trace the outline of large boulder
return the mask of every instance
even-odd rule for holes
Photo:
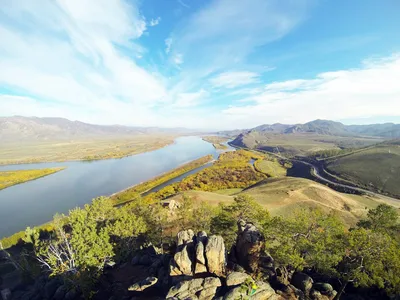
[[[184,275],[192,275],[192,261],[189,252],[188,246],[184,244],[183,248],[175,253],[170,269],[170,274],[171,276]]]
[[[224,295],[223,299],[226,300],[246,299],[257,300],[283,300],[284,298],[277,294],[275,292],[269,284],[265,282],[257,281],[251,287],[243,286],[239,286],[232,289]]]
[[[209,277],[205,278],[198,278],[181,282],[171,288],[168,293],[166,297],[168,299],[212,299],[214,296],[217,288],[221,286],[221,282],[219,278],[213,277]]]
[[[257,272],[262,257],[264,253],[264,237],[256,227],[256,226],[251,223],[247,223],[242,220],[238,220],[238,228],[239,232],[236,241],[235,249],[236,253],[235,253],[237,262],[249,272],[253,273]]]
[[[205,250],[206,261],[207,261],[208,272],[212,273],[218,276],[224,276],[225,270],[226,261],[226,257],[224,241],[222,237],[213,235],[208,238],[207,244]]]
[[[239,285],[246,281],[247,280],[251,279],[250,275],[240,272],[233,272],[229,274],[226,279],[226,285],[228,286],[232,286]]]
[[[192,230],[188,229],[190,230],[185,230],[178,233],[177,236],[177,245],[178,247],[182,245],[191,243],[193,242],[194,234],[193,230]]]
[[[313,286],[313,280],[311,277],[304,273],[300,272],[295,272],[292,277],[291,282],[293,286],[299,289],[303,292],[307,294],[308,294],[311,289]]]
[[[195,256],[195,261],[196,259],[195,266],[195,274],[203,273],[207,272],[206,262],[205,257],[205,250],[204,245],[202,241],[198,241],[196,245]]]

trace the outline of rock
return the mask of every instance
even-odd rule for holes
[[[7,300],[11,299],[11,293],[10,289],[6,288],[6,289],[1,290],[1,294],[2,300]]]
[[[328,295],[332,294],[334,290],[332,286],[328,283],[324,283],[318,282],[319,283],[314,283],[312,288],[317,291],[324,295]]]
[[[65,296],[65,295],[67,292],[67,288],[63,285],[59,287],[58,288],[55,293],[53,297],[54,300],[63,300]]]
[[[45,286],[44,289],[45,298],[49,299],[53,299],[52,298],[57,290],[59,286],[59,283],[57,279],[53,279],[53,280],[48,281]]]
[[[228,286],[232,286],[239,285],[246,281],[246,280],[251,279],[250,275],[240,272],[233,272],[229,274],[226,279],[226,285]]]
[[[193,231],[189,229],[190,230],[185,230],[178,233],[177,236],[177,246],[179,246],[185,244],[192,243],[193,241],[194,233]]]
[[[225,300],[229,300],[244,299],[248,298],[246,294],[240,286],[235,288],[234,288],[229,291],[224,295],[223,299]]]
[[[187,293],[192,292],[193,294],[203,288],[204,279],[202,278],[197,278],[199,279],[194,279],[186,281],[181,282],[174,286],[170,289],[167,295],[167,298],[173,297],[181,294]],[[182,298],[182,294],[180,298],[179,296],[178,298],[180,299]]]
[[[264,238],[257,228],[253,224],[249,223],[246,223],[242,220],[238,220],[238,226],[239,232],[237,238],[235,248],[236,252],[236,256],[237,262],[249,272],[254,274],[257,270],[264,250]]]
[[[207,272],[205,256],[204,255],[204,245],[202,241],[198,241],[197,245],[196,243],[195,261],[195,274],[203,273]]]
[[[192,275],[192,262],[189,255],[188,250],[188,246],[184,245],[181,251],[177,251],[174,256],[173,261],[171,265],[170,274],[171,276],[182,275]]]
[[[65,296],[64,299],[65,300],[72,300],[76,299],[77,296],[77,292],[73,289],[69,291],[68,291]]]
[[[143,291],[148,288],[156,284],[158,280],[156,277],[147,277],[147,278],[134,284],[127,289],[130,291]]]
[[[300,272],[297,272],[293,274],[291,282],[293,286],[294,286],[302,291],[307,294],[308,294],[311,289],[313,285],[313,281],[311,277],[304,273]]]
[[[209,237],[206,246],[205,253],[207,264],[208,271],[218,276],[224,276],[226,262],[225,255],[225,247],[223,237],[214,235]]]
[[[271,287],[269,283],[260,281],[257,281],[256,284],[257,288],[253,295],[249,298],[252,299],[256,300],[273,299],[277,299],[275,298],[279,296],[275,293],[275,290]]]
[[[221,286],[221,282],[219,278],[211,277],[205,278],[199,278],[181,282],[171,288],[168,293],[166,298],[169,299],[177,298],[178,299],[211,299],[215,294],[216,289]]]
[[[282,285],[278,291],[275,292],[283,297],[284,299],[291,300],[302,300],[306,299],[304,294],[303,292],[292,285],[288,284],[290,285]]]
[[[200,300],[213,299],[216,293],[217,289],[217,287],[210,287],[212,288],[208,288],[201,290],[198,294],[198,299]]]
[[[285,267],[277,267],[275,271],[276,275],[276,279],[278,283],[285,285],[288,285],[290,282],[290,274]]]
[[[321,294],[319,291],[312,289],[310,292],[310,298],[314,300],[329,300],[329,297],[326,296]]]

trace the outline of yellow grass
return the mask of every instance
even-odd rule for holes
[[[46,176],[64,169],[65,168],[48,168],[46,169],[21,170],[11,171],[0,171],[0,190],[17,184],[23,183],[27,181],[33,180],[41,177]]]

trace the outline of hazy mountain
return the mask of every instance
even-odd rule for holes
[[[239,133],[260,132],[266,133],[267,132],[283,134],[306,133],[313,133],[323,135],[346,136],[370,136],[379,137],[396,138],[400,137],[400,124],[388,123],[383,124],[361,125],[345,125],[339,122],[327,120],[316,120],[303,124],[287,125],[285,124],[261,125]]]
[[[11,117],[0,117],[0,141],[25,140],[45,140],[74,139],[91,138],[112,137],[136,135],[170,133],[179,133],[188,132],[189,130],[180,128],[172,129],[165,129],[154,127],[134,127],[115,125],[98,125],[90,124],[78,121],[72,121],[62,118],[44,118],[32,117],[15,116]]]

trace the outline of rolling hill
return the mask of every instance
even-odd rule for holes
[[[374,208],[385,200],[369,196],[362,196],[345,194],[337,192],[323,185],[307,179],[289,177],[269,178],[253,186],[236,194],[247,194],[255,198],[261,204],[268,209],[273,216],[287,216],[293,213],[296,209],[301,208],[317,207],[322,209],[327,212],[332,211],[336,212],[345,223],[349,226],[353,226],[359,219],[365,215],[368,209]],[[234,196],[224,195],[217,193],[197,191],[190,191],[185,193],[198,201],[204,201],[217,206],[219,203],[228,204],[232,203]],[[400,209],[400,202],[389,202],[385,202]],[[178,194],[169,199],[180,201],[182,194]]]

